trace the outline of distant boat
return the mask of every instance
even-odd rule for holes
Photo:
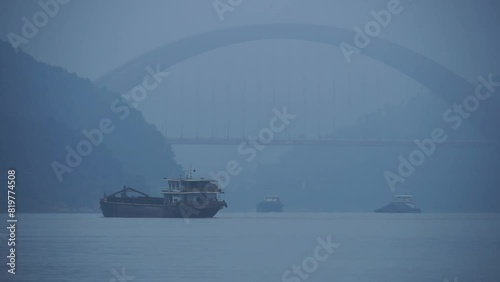
[[[393,201],[389,204],[374,211],[374,212],[379,213],[421,213],[421,209],[417,208],[413,200],[413,196],[411,195],[395,195]]]
[[[108,196],[105,195],[100,201],[100,207],[104,217],[130,217],[153,218],[159,217],[168,218],[206,218],[213,217],[221,209],[228,206],[225,201],[219,199],[219,195],[223,193],[219,188],[215,180],[201,178],[195,179],[191,178],[191,172],[186,178],[170,179],[165,179],[168,183],[168,189],[160,191],[164,197],[152,197],[140,191],[129,187],[125,187],[121,190]]]
[[[283,205],[280,198],[277,196],[271,195],[266,197],[263,201],[257,204],[256,208],[257,212],[282,212],[283,210]]]

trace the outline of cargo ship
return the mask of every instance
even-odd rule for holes
[[[227,207],[227,203],[223,199],[219,199],[223,192],[218,186],[217,181],[209,179],[199,178],[191,178],[191,172],[184,178],[172,179],[174,178],[165,178],[167,185],[167,189],[162,190],[163,197],[152,197],[145,193],[130,187],[123,186],[123,189],[108,196],[105,194],[100,200],[100,207],[104,217],[129,217],[152,218],[207,218],[214,217],[220,209]]]
[[[271,195],[266,197],[263,201],[257,204],[256,208],[257,212],[282,212],[283,210],[283,205],[280,198],[277,196]]]
[[[421,209],[417,208],[413,200],[413,196],[409,195],[395,195],[393,201],[389,204],[374,211],[374,212],[379,213],[421,213]]]

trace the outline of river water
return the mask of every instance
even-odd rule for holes
[[[19,214],[16,229],[16,275],[8,274],[6,265],[8,252],[5,236],[8,230],[4,229],[0,250],[2,261],[0,281],[110,281],[114,282],[135,281],[196,281],[213,282],[318,281],[394,282],[416,281],[420,282],[465,281],[500,281],[500,215],[484,214],[341,214],[301,213],[264,214],[248,213],[222,213],[211,219],[138,219],[104,218],[99,214]]]

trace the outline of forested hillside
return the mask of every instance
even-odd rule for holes
[[[17,169],[17,188],[19,209],[23,211],[96,210],[99,197],[105,192],[116,191],[126,184],[143,190],[150,193],[157,193],[163,183],[162,178],[166,176],[178,176],[182,168],[175,162],[172,150],[155,127],[145,122],[141,113],[119,100],[120,94],[96,88],[90,81],[69,73],[63,69],[38,62],[23,52],[15,53],[10,45],[0,41],[0,85],[2,101],[0,108],[1,124],[0,122],[1,138],[0,166],[5,176],[7,167]],[[101,130],[102,137],[96,130]]]

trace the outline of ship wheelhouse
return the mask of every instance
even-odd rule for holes
[[[412,208],[416,208],[416,206],[413,200],[413,196],[411,195],[403,194],[405,195],[395,195],[394,198],[393,202],[398,203],[403,203],[408,206]]]
[[[219,195],[224,193],[218,186],[215,180],[201,178],[197,179],[189,178],[185,179],[164,179],[167,181],[168,185],[167,189],[160,191],[164,196],[164,200],[165,204],[188,203],[192,203],[205,204],[219,201]]]
[[[271,195],[267,196],[264,200],[265,202],[272,203],[280,203],[281,201],[279,197],[274,195]]]

